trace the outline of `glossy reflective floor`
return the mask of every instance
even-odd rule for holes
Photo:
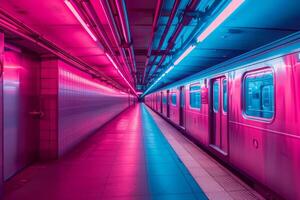
[[[177,200],[182,199],[186,200],[207,199],[203,192],[163,135],[157,126],[149,112],[144,105],[139,104],[125,111],[116,118],[103,127],[98,133],[89,138],[81,144],[73,151],[58,161],[47,163],[40,163],[32,165],[16,176],[6,184],[6,191],[5,200],[15,200],[24,199],[37,200],[52,200],[56,199],[71,200],[87,200],[100,199],[131,200],[142,199]]]

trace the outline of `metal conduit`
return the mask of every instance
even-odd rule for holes
[[[166,26],[162,35],[160,39],[159,44],[157,48],[159,50],[161,49],[166,37],[168,32],[169,32],[170,28],[175,17],[180,3],[182,1],[178,0],[175,0],[174,4],[171,11],[170,17],[168,19]],[[145,79],[147,78],[153,66],[153,65],[158,57],[159,56],[155,56],[153,60],[150,65],[149,70],[147,71]],[[147,67],[149,63],[147,63],[146,66]]]
[[[119,53],[120,53],[123,63],[127,66],[127,70],[122,69],[126,74],[128,76],[128,70],[132,70],[131,69],[128,65],[127,57],[125,52],[123,48],[120,47],[121,43],[121,38],[119,33],[113,16],[108,0],[100,0],[100,3],[103,9],[108,22],[108,24],[113,35],[114,40],[117,45]],[[133,76],[129,76],[129,78],[133,80]],[[113,55],[115,56],[114,53]]]
[[[142,80],[142,84],[144,83],[146,75],[147,68],[151,54],[152,49],[154,40],[154,37],[157,30],[157,26],[160,13],[161,13],[163,2],[163,0],[158,0],[158,2],[155,10],[155,14],[153,22],[152,29],[151,38],[149,42],[147,54],[147,58],[145,63],[145,67],[144,74]]]
[[[12,17],[4,11],[5,10],[0,9],[0,26],[7,30],[20,36],[23,38],[35,43],[36,44],[52,53],[78,69],[91,75],[97,78],[102,81],[106,82],[117,89],[121,90],[122,86],[118,83],[109,77],[95,69],[80,59],[76,58],[59,47],[28,27],[23,23]]]
[[[192,18],[193,17],[190,17],[184,16],[181,22],[177,27],[174,33],[171,37],[168,43],[166,50],[166,54],[163,55],[155,69],[152,75],[152,76],[156,73],[158,69],[162,64],[165,60],[167,56],[167,55],[171,50],[174,46],[175,42],[177,39],[183,28],[191,22]],[[202,0],[194,0],[187,6],[186,11],[194,11],[197,7],[201,1]]]

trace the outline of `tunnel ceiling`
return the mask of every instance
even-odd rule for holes
[[[76,0],[70,1],[96,38],[97,42],[90,36],[63,0],[40,1],[32,0],[0,0],[1,18],[5,14],[17,20],[38,33],[39,37],[45,38],[88,65],[109,77],[120,87],[129,88],[129,83],[141,91],[151,85],[174,61],[182,51],[209,22],[214,19],[230,0],[193,0],[189,1],[173,0],[93,0],[86,1]],[[300,1],[272,0],[246,0],[243,4],[211,34],[185,59],[165,77],[155,88],[160,87],[220,63],[254,49],[291,34],[300,30]],[[13,34],[6,34],[6,40],[14,44],[18,44],[37,52],[42,55],[46,55],[50,53],[40,47],[25,40],[21,37]],[[116,70],[106,54],[110,55],[120,70],[121,74]],[[0,27],[5,30],[5,26],[1,22]]]

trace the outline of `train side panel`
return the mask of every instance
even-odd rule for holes
[[[195,139],[199,142],[204,145],[208,145],[209,141],[209,137],[208,133],[209,129],[208,104],[202,104],[201,102],[200,108],[193,108],[191,105],[192,101],[191,98],[190,89],[191,85],[187,85],[186,88],[186,104],[185,115],[187,120],[186,121],[186,128],[185,126],[188,135],[189,135]],[[200,99],[201,97],[201,91],[199,91]],[[199,83],[200,88],[203,86]]]
[[[299,127],[300,115],[299,117],[300,109],[299,105],[300,99],[300,65],[295,55],[289,55],[287,56],[255,65],[253,70],[249,68],[235,71],[231,73],[232,81],[232,87],[230,91],[229,137],[230,143],[230,162],[235,166],[287,199],[300,199],[300,193],[299,189],[300,181],[300,131]],[[245,99],[243,95],[245,95],[245,76],[249,71],[262,73],[265,68],[273,71],[274,95],[274,110],[273,117],[269,119],[252,118],[245,113]],[[253,98],[258,97],[253,92]],[[262,98],[263,102],[269,101]]]

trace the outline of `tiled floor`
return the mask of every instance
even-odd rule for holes
[[[58,161],[47,163],[38,163],[31,166],[6,183],[6,193],[4,199],[9,200],[103,200],[139,200],[157,199],[162,200],[184,200],[207,199],[197,183],[198,176],[195,180],[169,144],[155,123],[149,112],[145,106],[141,104],[127,110],[120,115],[105,126],[96,134],[91,137],[78,146],[75,150]],[[205,170],[199,171],[198,168],[191,163],[195,174],[199,175],[206,174]],[[206,181],[211,184],[207,188],[213,188],[215,183]],[[215,185],[221,192],[222,186]],[[190,155],[182,161],[189,161]]]
[[[183,136],[180,132],[151,110],[148,107],[147,109],[150,113],[155,121],[157,125],[179,157],[183,162],[188,170],[196,180],[199,185],[206,194],[210,200],[252,200],[263,199],[262,197],[244,183],[237,177],[228,170]]]

